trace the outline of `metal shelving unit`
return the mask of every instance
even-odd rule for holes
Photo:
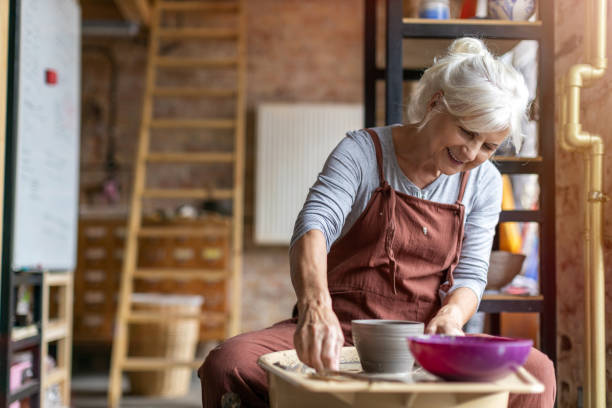
[[[401,123],[404,106],[403,95],[403,82],[407,80],[418,80],[425,67],[404,68],[402,39],[452,39],[464,36],[474,36],[486,39],[511,40],[535,40],[539,42],[538,71],[539,156],[534,158],[508,157],[496,157],[494,163],[503,174],[538,174],[540,187],[540,201],[538,210],[501,211],[500,222],[535,222],[539,224],[539,279],[541,296],[485,295],[478,310],[489,313],[512,312],[540,312],[541,349],[556,363],[556,287],[555,254],[555,190],[554,85],[553,65],[554,59],[554,41],[553,32],[554,10],[552,1],[545,0],[539,4],[539,22],[517,22],[497,20],[430,20],[410,18],[403,18],[403,0],[386,0],[386,68],[378,67],[376,63],[377,0],[365,0],[364,96],[365,100],[365,127],[376,126],[376,81],[385,81],[385,124]]]
[[[15,272],[10,267],[6,267],[3,262],[2,271],[2,287],[0,295],[0,306],[2,310],[0,318],[0,335],[9,341],[2,342],[0,362],[0,407],[7,407],[14,402],[30,398],[30,407],[39,407],[40,387],[42,336],[41,320],[42,314],[42,272]],[[34,323],[27,327],[14,327],[16,296],[18,286],[23,284],[33,286],[33,313]],[[32,355],[32,364],[33,378],[16,390],[10,390],[10,369],[16,353],[30,351]]]
[[[7,407],[14,402],[29,398],[31,407],[39,408],[40,396],[40,378],[41,366],[40,362],[42,339],[41,327],[42,305],[42,273],[38,271],[13,271],[12,264],[13,229],[10,222],[14,216],[15,177],[16,167],[15,159],[16,143],[13,124],[16,123],[16,115],[15,102],[17,93],[16,64],[9,63],[7,69],[8,84],[7,89],[7,104],[5,150],[3,165],[3,178],[4,190],[2,210],[2,218],[5,222],[2,229],[2,261],[0,277],[0,336],[5,340],[0,343],[0,407]],[[17,289],[19,285],[33,286],[33,332],[23,334],[23,328],[14,328]],[[15,353],[27,350],[32,352],[32,364],[33,378],[16,390],[10,391],[10,372]],[[9,26],[8,61],[16,61],[17,51],[17,0],[10,0],[9,5]]]

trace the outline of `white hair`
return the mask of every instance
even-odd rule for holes
[[[522,75],[513,68],[493,56],[480,39],[465,37],[453,41],[446,56],[435,60],[433,66],[426,70],[416,86],[408,107],[408,123],[417,125],[421,128],[438,112],[444,109],[467,129],[476,132],[492,132],[509,131],[508,135],[518,153],[523,137],[521,129],[522,122],[526,120],[529,101],[529,94]],[[428,106],[436,94],[440,103],[432,110],[428,110]]]

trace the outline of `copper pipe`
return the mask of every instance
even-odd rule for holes
[[[603,253],[603,224],[602,205],[606,198],[602,191],[603,161],[603,142],[599,136],[591,135],[593,142],[590,156],[591,162],[591,179],[588,206],[591,210],[589,215],[591,218],[590,222],[591,246],[590,260],[591,266],[591,328],[591,361],[592,401],[594,407],[606,407],[606,358],[605,307],[605,287]]]
[[[592,45],[594,53],[590,62],[593,66],[599,69],[604,69],[607,67],[606,48],[607,8],[607,4],[606,0],[597,0],[594,9],[596,24],[595,28],[596,38],[595,45]],[[587,26],[586,30],[589,30],[589,26]]]
[[[567,103],[565,81],[565,77],[561,77],[557,82],[556,87],[556,98],[557,102],[556,107],[558,111],[557,115],[558,119],[561,124],[565,124],[567,119]],[[564,150],[572,152],[577,150],[567,143],[565,135],[565,128],[561,126],[558,129],[558,135],[557,139],[559,144]]]
[[[601,136],[583,132],[580,122],[580,93],[582,88],[592,85],[594,81],[602,77],[607,66],[605,50],[606,44],[606,0],[588,0],[586,11],[585,55],[587,63],[572,66],[566,76],[563,77],[560,91],[560,144],[564,149],[572,151],[579,150],[585,154],[585,218],[584,260],[585,274],[584,278],[585,292],[585,363],[584,406],[588,408],[594,407],[601,408],[605,407],[606,378],[605,368],[605,291],[602,234],[602,203],[608,199],[602,190],[602,180],[604,145]],[[590,34],[592,26],[595,35]]]
[[[584,363],[584,384],[583,389],[584,407],[592,407],[591,397],[594,393],[592,377],[593,370],[592,363],[592,345],[591,338],[593,319],[592,301],[591,262],[591,251],[592,247],[590,230],[591,222],[591,211],[590,206],[586,205],[584,213],[584,254],[583,258],[584,266],[584,312],[585,316],[584,323],[584,354],[585,358]],[[591,179],[591,165],[590,154],[585,152],[584,155],[584,162],[585,182],[583,186],[583,196],[586,204],[588,202],[588,198]]]

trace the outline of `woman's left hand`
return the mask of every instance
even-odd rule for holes
[[[463,313],[457,305],[444,305],[431,320],[425,329],[425,334],[442,334],[460,336],[465,335],[462,329]]]

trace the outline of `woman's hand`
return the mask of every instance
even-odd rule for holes
[[[472,289],[465,287],[460,287],[447,295],[445,299],[442,307],[438,312],[431,320],[425,329],[425,334],[443,334],[464,336],[462,327],[476,311],[478,303],[478,298]]]
[[[291,279],[295,289],[298,301],[298,322],[294,338],[294,344],[298,356],[301,361],[319,371],[325,369],[338,370],[339,366],[340,351],[344,343],[344,337],[337,317],[332,308],[332,303],[327,284],[327,261],[326,242],[322,232],[318,230],[310,230],[295,243],[290,252]]]
[[[331,306],[331,300],[325,301],[318,301],[304,302],[298,303],[299,313],[298,324],[294,336],[294,344],[298,356],[301,361],[311,367],[319,371],[326,369],[339,370],[340,351],[344,343],[344,337],[338,319]]]
[[[462,329],[463,323],[463,313],[457,305],[444,305],[438,312],[425,328],[425,334],[442,334],[460,336],[465,335]]]

